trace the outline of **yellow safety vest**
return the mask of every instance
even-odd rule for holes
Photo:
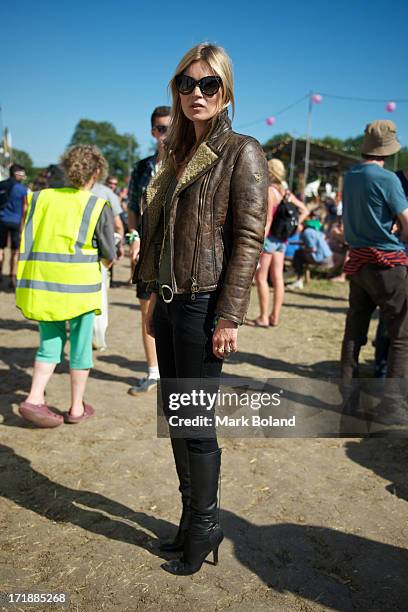
[[[101,274],[97,248],[93,247],[92,240],[96,225],[106,201],[93,195],[87,191],[68,188],[48,189],[30,194],[26,221],[21,241],[17,276],[16,303],[26,318],[41,321],[61,321],[70,319],[90,311],[101,312]]]

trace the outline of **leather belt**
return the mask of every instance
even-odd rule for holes
[[[196,293],[198,292],[190,293],[174,293],[172,288],[168,285],[164,284],[165,285],[159,285],[159,289],[158,293],[162,300],[166,303],[170,303],[174,300],[179,301],[195,301],[197,298],[202,299],[209,299],[215,292],[208,292]]]

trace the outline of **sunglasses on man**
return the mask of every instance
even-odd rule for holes
[[[186,95],[191,94],[197,86],[203,94],[209,97],[213,96],[218,92],[222,84],[222,79],[218,76],[206,76],[199,80],[198,80],[186,75],[177,75],[175,78],[175,82],[177,89],[181,94]]]
[[[162,125],[157,125],[152,127],[157,130],[160,134],[163,134],[167,133],[168,129],[168,126]]]

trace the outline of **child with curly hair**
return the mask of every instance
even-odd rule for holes
[[[27,399],[20,404],[19,411],[22,416],[39,427],[55,427],[63,423],[78,423],[94,414],[94,409],[83,401],[87,381],[92,364],[92,337],[94,316],[101,313],[101,261],[106,267],[110,266],[115,255],[113,220],[112,210],[107,202],[91,193],[92,185],[107,172],[107,162],[97,147],[90,145],[78,145],[69,149],[60,159],[69,187],[43,190],[30,194],[25,225],[21,242],[17,275],[16,303],[26,318],[39,321],[40,345],[36,355],[31,388]],[[70,355],[71,409],[63,416],[52,411],[44,402],[45,389],[57,364],[62,360],[69,325]]]

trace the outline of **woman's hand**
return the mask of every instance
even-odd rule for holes
[[[213,335],[213,352],[216,357],[221,359],[228,358],[231,352],[237,352],[237,339],[238,333],[237,324],[231,320],[219,319],[218,323]]]
[[[154,330],[153,319],[153,315],[156,304],[157,299],[157,295],[156,293],[152,293],[149,301],[149,305],[148,310],[146,314],[145,321],[145,325],[146,331],[148,335],[154,338],[155,337]]]
[[[139,256],[140,248],[140,240],[141,239],[137,238],[129,245],[129,256],[132,264],[135,265],[137,262]]]
[[[298,208],[299,212],[299,224],[303,222],[303,221],[309,214],[309,212],[305,204],[299,199],[288,189],[287,189],[285,193],[286,200],[293,204]]]
[[[121,243],[117,246],[116,259],[119,261],[123,259],[124,255],[124,248],[122,243]]]

